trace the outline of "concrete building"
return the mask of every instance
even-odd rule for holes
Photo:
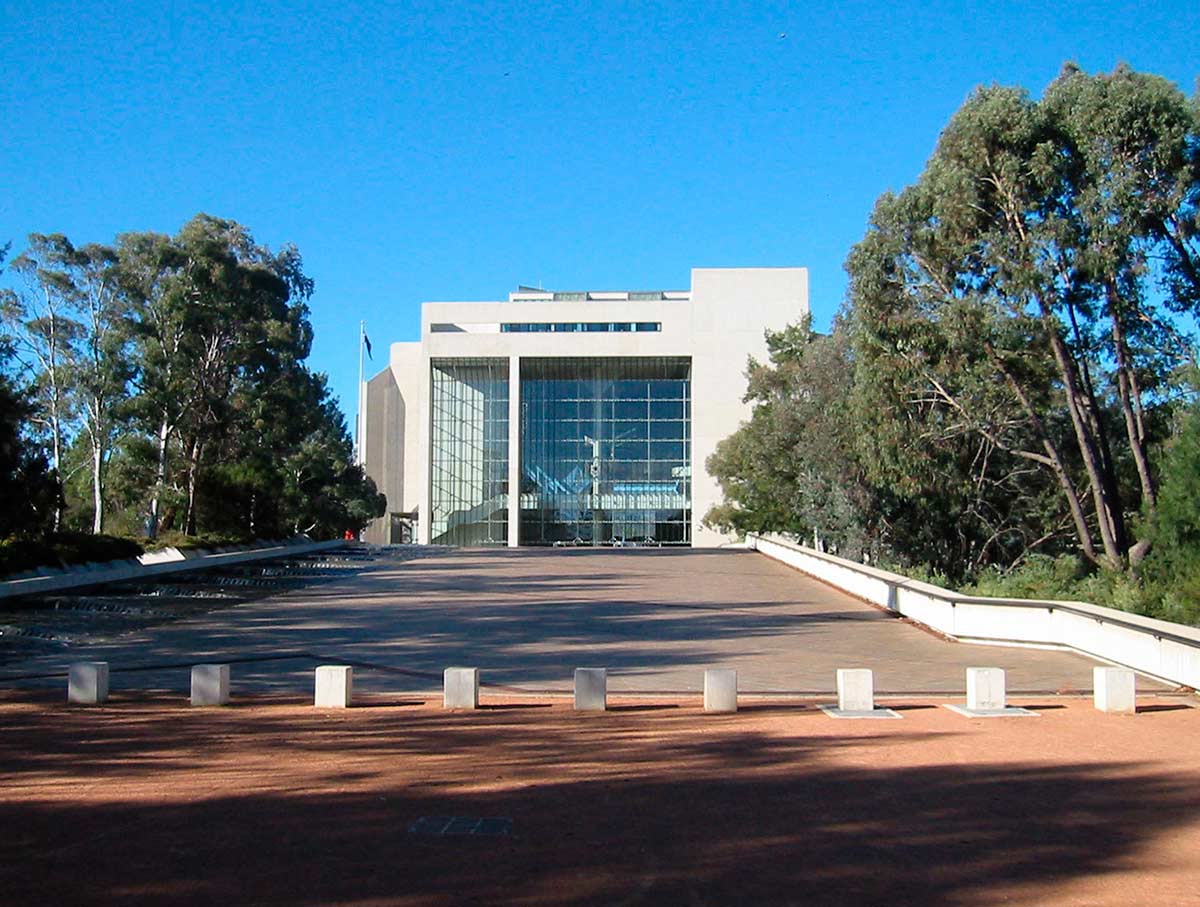
[[[749,415],[743,397],[747,356],[766,359],[765,331],[799,321],[809,311],[807,273],[805,268],[694,269],[689,291],[556,292],[522,287],[505,301],[424,303],[420,341],[391,344],[389,366],[366,383],[361,443],[366,470],[388,498],[389,515],[367,528],[366,540],[381,543],[405,541],[470,546],[646,544],[716,546],[729,540],[700,524],[707,510],[720,500],[720,490],[703,465],[716,446]]]

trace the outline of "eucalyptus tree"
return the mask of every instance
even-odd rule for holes
[[[0,321],[0,539],[19,532],[32,532],[49,526],[58,496],[56,484],[48,474],[45,459],[28,441],[23,430],[34,410],[10,374],[11,358],[14,352],[15,340],[4,321]],[[0,247],[0,267],[2,267],[10,246],[6,244]]]
[[[234,403],[247,388],[260,389],[286,372],[288,366],[307,357],[312,337],[305,304],[312,291],[312,281],[304,273],[300,254],[292,245],[275,252],[257,244],[248,230],[238,223],[201,214],[190,220],[173,240],[181,257],[180,270],[181,290],[187,313],[180,351],[189,365],[185,376],[179,433],[184,461],[186,505],[183,528],[190,533],[195,531],[198,481],[207,450],[236,422]]]
[[[137,366],[131,381],[135,390],[130,413],[153,445],[154,479],[149,494],[146,528],[148,536],[155,538],[162,524],[164,498],[172,488],[171,453],[179,428],[195,396],[191,391],[191,365],[187,342],[190,308],[185,269],[187,257],[168,235],[153,233],[127,233],[118,237],[119,276],[126,303],[126,313]]]
[[[76,317],[74,292],[69,283],[54,267],[55,258],[67,240],[59,234],[47,236],[32,234],[28,249],[13,260],[11,270],[21,279],[19,289],[5,289],[0,296],[0,315],[11,337],[14,357],[29,378],[33,408],[28,419],[46,433],[51,469],[60,483],[66,450],[75,426],[76,411],[72,394],[77,342],[83,333],[83,326]],[[62,496],[58,495],[51,526],[56,532],[62,525],[63,513]]]
[[[1129,519],[1143,505],[1153,513],[1155,486],[1149,451],[1153,437],[1147,413],[1159,400],[1159,387],[1187,349],[1172,313],[1196,311],[1196,206],[1200,183],[1197,156],[1200,138],[1195,105],[1166,81],[1121,68],[1109,76],[1088,76],[1069,66],[1038,103],[1022,89],[993,86],[977,90],[950,121],[917,184],[878,201],[868,234],[848,258],[863,413],[892,424],[872,438],[875,464],[900,462],[896,451],[917,449],[924,438],[970,435],[979,440],[981,457],[996,451],[1034,466],[1052,477],[1084,558],[1116,568],[1140,561],[1148,541],[1134,542]]]
[[[80,326],[73,358],[69,391],[74,398],[89,451],[92,493],[92,532],[102,533],[105,516],[105,484],[107,467],[129,395],[128,383],[132,372],[126,323],[123,316],[124,298],[119,289],[115,268],[117,257],[113,248],[98,244],[88,244],[77,248],[64,236],[42,237],[30,237],[42,251],[38,280],[58,288],[72,309]]]
[[[722,486],[724,501],[705,514],[706,523],[726,531],[779,531],[805,538],[815,533],[844,547],[863,548],[866,535],[854,497],[862,491],[844,416],[852,373],[846,354],[844,333],[839,330],[829,337],[813,332],[808,317],[800,323],[767,335],[768,362],[748,361],[746,401],[753,404],[752,418],[719,445],[705,466]]]

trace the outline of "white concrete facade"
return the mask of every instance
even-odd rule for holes
[[[388,513],[416,515],[416,542],[430,542],[431,363],[436,360],[507,360],[509,364],[509,489],[520,486],[520,363],[522,358],[690,358],[691,367],[691,541],[695,547],[714,547],[731,540],[701,525],[705,513],[720,500],[720,488],[704,468],[706,459],[750,414],[744,401],[747,358],[766,359],[765,333],[798,322],[809,312],[807,268],[800,268],[693,269],[689,290],[641,292],[557,292],[522,289],[501,302],[426,302],[422,308],[420,341],[391,344],[388,367],[366,382],[363,445],[366,471],[388,498]],[[501,330],[504,324],[589,322],[653,323],[656,330],[620,332],[538,333]],[[519,545],[519,495],[508,494],[508,546]],[[389,541],[387,516],[367,529],[367,541]]]

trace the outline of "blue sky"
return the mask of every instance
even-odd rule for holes
[[[390,341],[416,339],[420,301],[503,298],[520,283],[564,289],[687,288],[692,266],[808,266],[815,321],[825,327],[843,298],[845,254],[863,233],[874,198],[917,177],[948,117],[979,83],[1022,84],[1038,95],[1068,59],[1090,72],[1111,70],[1119,61],[1170,78],[1191,95],[1200,72],[1200,5],[1195,2],[1119,3],[512,3],[173,3],[73,4],[8,0],[1,37],[0,238],[20,249],[28,232],[64,232],[77,242],[106,241],[130,229],[173,233],[197,211],[242,221],[266,245],[297,244],[317,287],[310,306],[317,339],[310,365],[326,373],[349,414],[356,398],[358,321],[365,318],[380,368]]]

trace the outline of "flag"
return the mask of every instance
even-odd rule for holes
[[[372,353],[372,347],[369,338],[364,331],[362,336],[368,358],[373,360]]]

